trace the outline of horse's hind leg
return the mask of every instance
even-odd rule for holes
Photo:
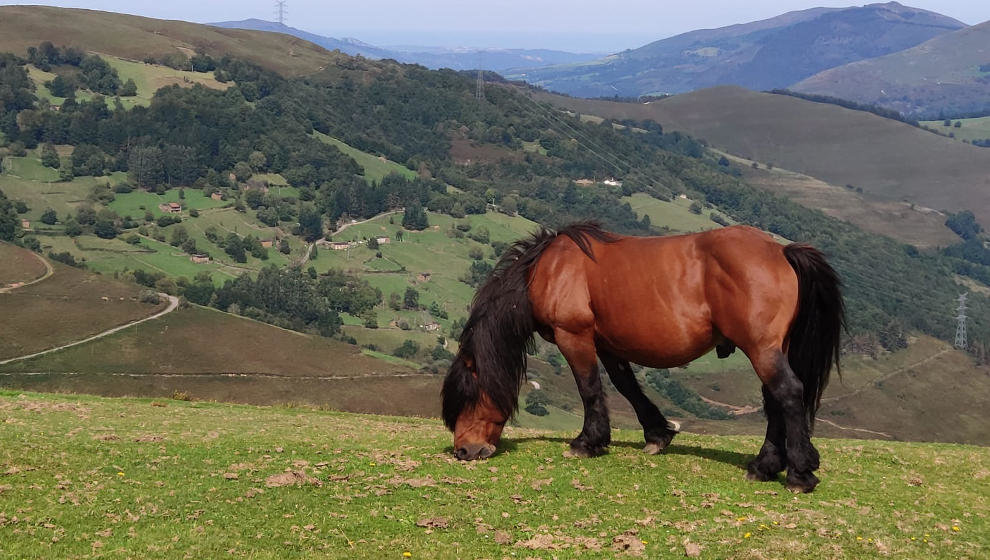
[[[786,466],[786,442],[785,423],[782,409],[776,399],[765,384],[762,388],[764,403],[764,409],[768,424],[764,443],[757,457],[749,463],[747,477],[752,480],[767,481],[774,479]]]
[[[582,431],[571,443],[571,454],[580,457],[589,457],[602,454],[610,443],[611,431],[605,398],[598,369],[596,351],[592,329],[577,334],[561,329],[555,329],[554,334],[555,341],[571,368],[584,406],[584,423]]]
[[[751,360],[765,387],[779,408],[778,417],[782,420],[788,472],[786,480],[787,487],[793,491],[811,492],[819,482],[813,472],[819,468],[819,454],[810,440],[810,430],[808,417],[803,398],[803,384],[789,366],[786,356],[779,349],[751,355]],[[768,436],[765,449],[768,443],[776,449],[779,445],[780,439],[779,426],[774,423],[768,410]],[[766,463],[758,463],[765,469],[760,471],[763,475],[776,466],[770,458]]]
[[[657,407],[643,392],[628,361],[620,359],[606,352],[599,352],[599,356],[613,384],[630,403],[633,407],[640,423],[643,427],[646,444],[644,451],[649,454],[657,454],[663,451],[669,444],[678,431],[671,426]]]

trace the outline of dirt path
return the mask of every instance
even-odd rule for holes
[[[382,217],[399,213],[404,212],[404,209],[399,209],[397,210],[393,210],[379,214],[370,218],[356,222],[352,222],[345,224],[338,229],[331,234],[333,235],[339,234],[344,231],[349,227],[358,225],[366,223]]]
[[[741,406],[733,405],[709,399],[699,394],[699,397],[705,402],[712,405],[723,407],[729,409],[730,414],[737,416],[754,413],[760,411],[762,408],[749,405]]]
[[[883,432],[875,431],[867,429],[842,426],[830,420],[823,418],[818,417],[816,421],[822,422],[836,428],[843,430],[854,431],[876,435],[892,439],[894,437],[889,434]]]
[[[115,327],[84,339],[76,341],[56,347],[31,354],[17,357],[0,360],[0,365],[3,365],[44,355],[82,344],[105,337],[120,331],[150,320],[156,319],[174,311],[178,307],[179,301],[178,297],[172,296],[165,294],[159,294],[169,299],[169,304],[167,308],[162,311],[141,319]]]
[[[878,383],[885,381],[897,375],[916,368],[949,352],[952,348],[945,348],[940,351],[925,358],[915,363],[899,368],[872,380],[868,383],[848,393],[821,399],[821,403],[832,403],[858,394],[874,386]]]
[[[17,283],[0,288],[0,293],[8,293],[16,289],[20,289],[43,281],[50,277],[54,274],[54,269],[48,260],[43,257],[42,256],[32,252],[32,254],[42,262],[46,268],[45,274],[35,279],[25,283]]]

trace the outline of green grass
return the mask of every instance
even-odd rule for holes
[[[146,211],[150,211],[156,218],[165,214],[159,208],[159,204],[171,202],[178,202],[184,205],[184,212],[186,216],[189,209],[202,210],[212,208],[219,208],[232,204],[228,201],[214,200],[208,196],[204,196],[203,191],[191,188],[181,189],[184,194],[185,199],[180,199],[180,189],[173,188],[160,195],[155,193],[142,190],[136,190],[129,193],[117,194],[109,207],[121,216],[130,216],[135,219],[142,219]]]
[[[276,558],[411,558],[623,556],[622,543],[650,558],[684,556],[686,543],[697,544],[704,558],[874,558],[978,558],[987,549],[990,452],[980,447],[819,439],[822,483],[814,494],[793,496],[778,483],[745,482],[741,468],[757,449],[758,438],[680,435],[664,456],[642,455],[640,433],[617,431],[609,455],[586,461],[561,457],[568,434],[507,428],[501,453],[483,463],[458,463],[449,455],[450,437],[438,421],[335,413],[303,408],[268,408],[181,401],[28,394],[0,392],[0,473],[0,537],[10,557],[131,557],[136,554],[165,558],[238,556]],[[294,472],[303,483],[278,486]]]
[[[201,73],[174,69],[166,66],[147,64],[140,62],[126,60],[116,57],[104,56],[108,63],[117,70],[122,83],[126,83],[130,79],[134,79],[138,91],[137,95],[132,97],[122,97],[121,101],[127,109],[137,105],[147,106],[156,91],[163,87],[175,84],[190,88],[193,84],[200,84],[212,89],[225,90],[233,84],[218,82],[214,77],[213,73]]]
[[[710,217],[713,212],[711,208],[702,208],[701,214],[696,214],[690,211],[691,200],[684,198],[676,198],[670,202],[663,201],[652,197],[644,193],[636,193],[630,196],[621,198],[624,202],[628,202],[639,217],[645,214],[650,216],[651,224],[658,227],[667,227],[676,232],[694,232],[720,228],[720,225],[712,221]],[[729,224],[734,223],[728,216],[721,214]]]
[[[377,182],[391,173],[397,173],[409,179],[413,179],[417,176],[415,172],[398,163],[356,149],[337,139],[315,131],[314,136],[325,143],[335,146],[342,152],[356,161],[364,170],[364,176],[370,182]]]
[[[969,141],[990,139],[990,116],[984,117],[964,119],[954,119],[950,121],[950,126],[945,126],[943,120],[929,121],[922,121],[921,124],[936,131],[940,134],[946,135],[953,134],[956,139]],[[954,127],[956,122],[962,123],[960,127]]]

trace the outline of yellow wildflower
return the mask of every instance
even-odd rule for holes
[[[749,538],[751,537],[751,533],[750,532],[746,532],[743,537],[744,538]]]
[[[960,527],[955,525],[953,527],[952,525],[952,530],[956,532],[960,531]]]
[[[412,556],[410,552],[406,551],[404,552],[403,553],[403,557],[408,558]]]
[[[125,476],[125,473],[123,472],[119,472],[116,474],[120,477],[121,477]]]

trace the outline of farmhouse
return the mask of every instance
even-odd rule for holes
[[[215,192],[214,192],[210,195],[212,200],[219,201],[223,199],[223,196],[221,192],[217,191]]]
[[[164,203],[159,205],[159,209],[163,212],[168,213],[173,213],[173,214],[181,212],[181,205],[176,202],[171,202],[169,203]]]
[[[336,251],[349,249],[351,243],[345,242],[330,242],[329,245],[331,249]]]
[[[421,329],[422,328],[428,332],[434,332],[440,330],[440,326],[439,323],[433,322],[423,325],[421,325]]]
[[[594,180],[590,179],[579,179],[574,181],[575,184],[581,186],[590,186],[594,184]]]
[[[432,274],[429,272],[425,272],[417,275],[417,281],[420,282],[426,282],[430,281]]]
[[[610,177],[611,178],[604,179],[603,184],[607,186],[620,187],[622,186],[622,182]]]
[[[273,246],[274,241],[270,239],[266,239],[260,241],[262,247],[269,248]]]
[[[378,237],[377,236],[376,241],[379,245],[386,244],[390,244],[390,238],[386,236],[382,237]]]
[[[210,261],[210,257],[205,254],[195,254],[190,257],[190,259],[193,263],[198,264],[208,263]]]
[[[30,229],[30,221],[28,220],[22,220],[21,223],[21,227],[26,230]]]

